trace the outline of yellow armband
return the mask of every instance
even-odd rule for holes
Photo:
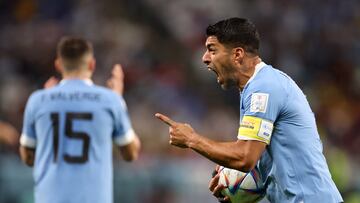
[[[271,137],[273,128],[273,123],[270,121],[256,117],[252,116],[244,116],[240,124],[240,125],[237,138],[240,140],[256,140],[264,142],[269,145]]]

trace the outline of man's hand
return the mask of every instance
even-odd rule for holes
[[[220,167],[221,166],[217,165],[212,175],[213,175],[212,179],[210,181],[209,185],[209,189],[212,193],[218,200],[219,202],[224,203],[231,203],[229,197],[223,197],[225,196],[221,194],[221,192],[224,188],[225,190],[225,186],[221,184],[218,184],[220,176],[219,173],[219,169]]]
[[[56,86],[59,82],[59,80],[53,76],[51,77],[45,82],[44,87],[46,89]]]
[[[3,143],[10,146],[16,146],[18,143],[19,138],[19,134],[17,130],[10,124],[5,122],[0,121],[0,143]]]
[[[108,80],[107,83],[108,87],[120,95],[123,95],[124,87],[124,75],[122,67],[120,64],[115,64],[112,70],[111,76]]]
[[[155,116],[162,121],[168,125],[169,125],[169,129],[170,139],[169,143],[172,145],[177,146],[183,148],[188,148],[190,143],[195,139],[197,135],[194,130],[189,124],[179,123],[174,121],[168,117],[162,114],[156,112]]]
[[[27,166],[32,167],[33,167],[35,159],[35,149],[30,148],[22,146],[20,146],[19,149],[19,151],[21,159]]]

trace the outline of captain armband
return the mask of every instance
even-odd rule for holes
[[[244,116],[240,124],[240,125],[237,138],[240,140],[255,140],[259,141],[264,142],[267,144],[271,143],[270,142],[271,137],[273,129],[273,123],[270,121],[256,117],[252,116]]]

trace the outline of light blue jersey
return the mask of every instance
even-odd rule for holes
[[[304,94],[291,78],[282,72],[273,68],[265,63],[261,62],[256,67],[254,75],[250,79],[244,88],[241,94],[240,105],[240,113],[241,121],[239,130],[238,139],[245,140],[257,140],[266,143],[267,146],[258,164],[259,169],[266,185],[266,194],[269,201],[276,203],[316,203],[320,202],[333,203],[343,202],[342,198],[332,179],[324,156],[322,152],[322,144],[318,134],[314,115]]]
[[[35,148],[34,178],[35,182],[35,203],[113,203],[112,142],[122,147],[133,141],[134,135],[123,98],[112,91],[92,84],[91,80],[64,80],[58,85],[49,89],[36,91],[30,97],[26,106],[22,133],[20,141],[21,145],[31,148]]]

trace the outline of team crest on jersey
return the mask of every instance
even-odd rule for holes
[[[263,93],[253,93],[251,97],[250,112],[260,112],[264,113],[266,112],[268,100],[269,94]]]

